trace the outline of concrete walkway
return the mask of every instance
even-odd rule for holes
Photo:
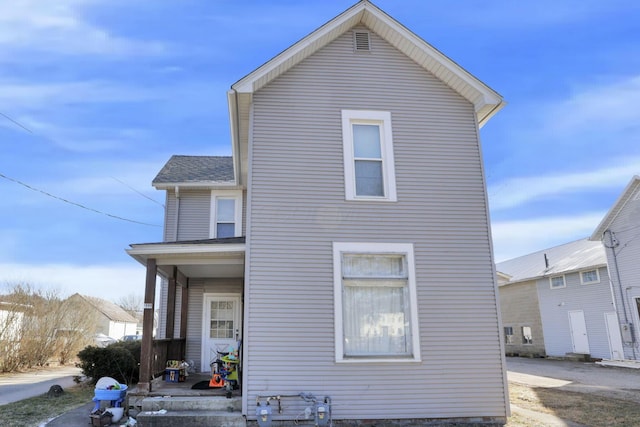
[[[74,376],[81,375],[81,369],[73,366],[65,366],[61,367],[48,367],[24,373],[0,374],[0,405],[4,405],[47,393],[52,385],[59,384],[63,389],[75,385],[73,380]]]

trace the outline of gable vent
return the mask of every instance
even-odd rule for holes
[[[370,33],[367,31],[354,31],[354,50],[357,52],[370,51]]]

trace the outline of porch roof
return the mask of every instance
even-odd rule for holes
[[[183,241],[130,244],[131,248],[126,252],[145,267],[148,259],[156,259],[159,274],[165,277],[170,277],[174,266],[188,278],[238,278],[244,276],[245,245],[245,237],[232,237],[234,238],[187,240]]]

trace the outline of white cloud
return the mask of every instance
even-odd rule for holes
[[[548,122],[550,130],[554,132],[587,132],[591,129],[604,130],[625,128],[633,126],[640,129],[640,109],[637,104],[640,94],[640,76],[633,76],[629,78],[611,83],[589,87],[578,87],[570,98],[549,110]]]
[[[533,201],[538,201],[551,196],[573,192],[587,192],[599,189],[618,189],[623,188],[633,175],[640,173],[640,158],[628,158],[608,162],[616,165],[611,167],[595,170],[588,172],[557,174],[512,178],[492,186],[488,190],[490,208],[495,211],[517,207]]]
[[[0,107],[13,111],[32,110],[42,108],[50,108],[54,106],[76,104],[91,104],[115,102],[136,102],[153,100],[166,97],[163,91],[150,88],[144,88],[138,85],[134,86],[114,82],[95,80],[75,81],[56,83],[38,83],[19,81],[0,80]],[[33,126],[39,125],[35,120]]]
[[[69,296],[76,293],[98,297],[115,302],[121,297],[132,294],[144,295],[146,273],[145,268],[132,260],[130,264],[90,265],[56,264],[0,264],[0,269],[3,273],[0,277],[0,283],[4,284],[25,283],[40,288],[58,290],[62,296]]]
[[[572,241],[590,236],[607,212],[590,212],[582,215],[539,218],[513,221],[500,221],[492,222],[491,228],[493,237],[495,261],[499,262]]]
[[[11,0],[0,3],[0,44],[6,55],[5,59],[12,59],[11,51],[51,53],[80,55],[125,56],[161,53],[165,48],[162,44],[155,42],[145,42],[117,36],[87,21],[82,14],[85,8],[99,6],[107,3],[96,0],[59,0],[53,1],[31,0]]]

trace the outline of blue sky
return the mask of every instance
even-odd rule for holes
[[[353,0],[302,1],[106,0],[10,0],[0,3],[0,175],[0,266],[0,285],[20,281],[59,290],[64,296],[77,292],[115,300],[122,295],[144,293],[144,269],[124,252],[130,243],[161,241],[164,194],[151,188],[151,180],[172,154],[230,155],[226,92],[230,85],[353,4]],[[500,261],[590,235],[632,176],[640,171],[640,3],[633,1],[567,0],[511,1],[377,0],[375,4],[504,96],[509,104],[481,130],[496,260]],[[88,209],[47,196],[11,180],[18,181]]]

